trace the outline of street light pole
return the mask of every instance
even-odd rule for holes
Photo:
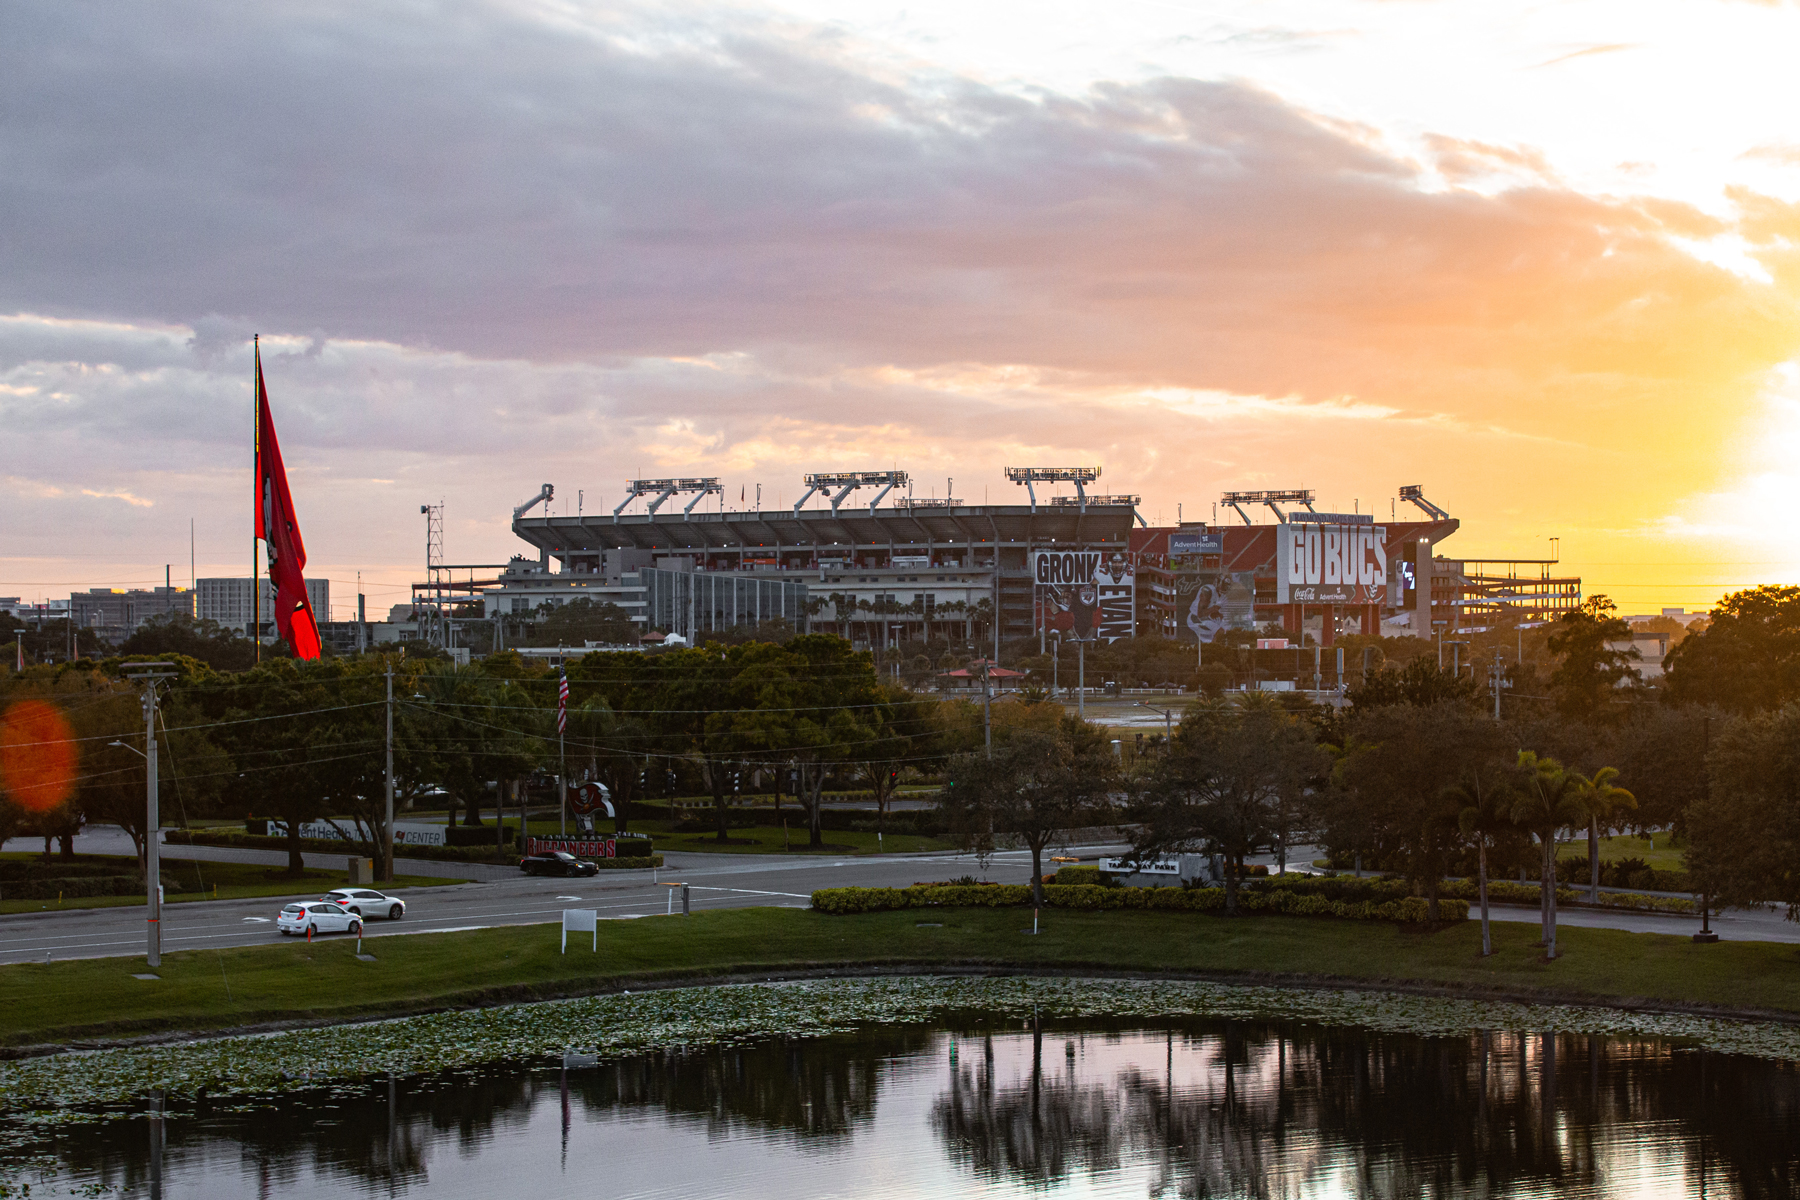
[[[382,880],[391,884],[394,879],[393,853],[394,835],[394,805],[395,793],[394,750],[393,667],[390,659],[386,673],[386,711],[385,828],[382,856]]]
[[[127,676],[130,681],[144,683],[142,705],[145,719],[146,799],[146,822],[145,837],[146,859],[147,927],[146,960],[149,967],[160,968],[162,891],[160,883],[160,864],[159,841],[160,829],[158,753],[155,727],[157,712],[157,680],[177,677],[173,671],[147,671]],[[174,664],[158,662],[131,664],[133,668],[170,668]]]

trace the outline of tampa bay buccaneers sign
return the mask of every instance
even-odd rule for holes
[[[1306,524],[1294,522],[1277,527],[1277,602],[1283,604],[1315,604],[1358,605],[1383,603],[1386,590],[1387,566],[1385,527],[1369,525]]]

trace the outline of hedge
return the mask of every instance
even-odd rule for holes
[[[480,847],[395,845],[395,857],[429,861],[478,863],[513,866],[519,861],[517,853],[497,853],[491,843]],[[211,846],[286,851],[289,845],[286,837],[272,837],[234,832],[168,830],[163,837],[166,844]],[[663,856],[653,853],[652,838],[619,839],[621,859],[599,860],[604,868],[610,864],[634,868],[660,867]],[[302,839],[299,846],[305,852],[342,854],[346,857],[368,854],[367,843],[328,839]],[[621,862],[622,857],[633,859],[629,864]],[[624,851],[628,843],[633,849]]]
[[[1072,865],[1059,867],[1052,878],[1054,883],[1060,885],[1082,885],[1105,886],[1106,882],[1097,866]]]
[[[0,899],[18,900],[126,896],[144,896],[146,890],[142,875],[133,874],[113,874],[109,875],[84,875],[7,881],[0,885]],[[165,893],[176,893],[184,890],[179,882],[165,874],[162,878]]]
[[[812,907],[821,912],[838,915],[866,912],[949,907],[1025,907],[1032,903],[1032,889],[1024,885],[940,885],[908,888],[826,888],[812,893]],[[1296,888],[1240,889],[1238,911],[1425,923],[1429,906],[1424,898],[1411,896],[1384,901],[1364,900],[1335,900],[1323,894],[1303,894]],[[1223,888],[1115,888],[1092,885],[1049,885],[1043,887],[1045,904],[1050,907],[1089,910],[1137,909],[1163,911],[1222,912],[1226,902]],[[1442,900],[1439,905],[1440,921],[1467,920],[1469,904],[1458,900]]]

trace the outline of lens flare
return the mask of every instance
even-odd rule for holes
[[[12,704],[0,719],[0,787],[13,802],[30,811],[43,812],[55,808],[70,796],[76,776],[77,750],[68,722],[56,707],[43,701],[29,700]]]

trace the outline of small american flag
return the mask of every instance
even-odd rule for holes
[[[566,733],[569,687],[565,669],[559,680],[558,697],[557,726],[559,734]]]

